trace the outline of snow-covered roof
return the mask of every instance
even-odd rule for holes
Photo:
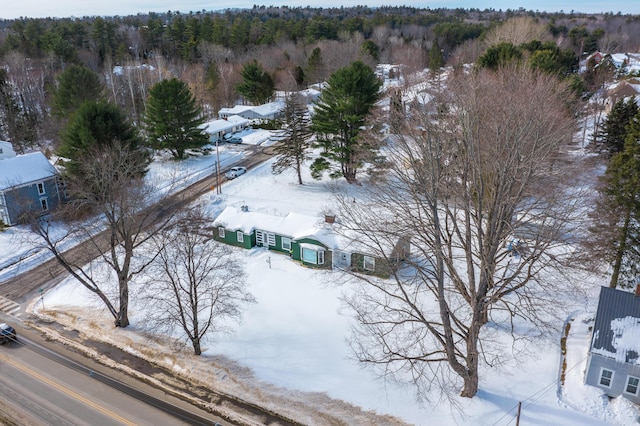
[[[202,125],[202,127],[206,132],[211,133],[215,133],[231,129],[240,125],[248,125],[250,121],[242,117],[236,115],[232,115],[226,119],[219,119],[207,122]]]
[[[257,114],[263,117],[267,117],[280,112],[284,107],[284,103],[277,101],[276,102],[272,102],[260,105],[253,108],[253,111]]]
[[[0,190],[4,190],[10,188],[50,178],[56,174],[55,168],[41,152],[35,152],[4,159],[0,160]]]
[[[223,211],[214,221],[214,226],[223,226],[227,229],[240,230],[248,235],[255,230],[261,230],[289,237],[293,239],[308,238],[316,239],[331,248],[337,248],[337,241],[332,231],[320,224],[320,219],[316,217],[292,212],[283,217],[259,212],[248,211],[244,211],[235,207],[226,207]]]
[[[231,108],[222,108],[218,111],[219,116],[226,115],[239,115],[247,111],[249,111],[256,107],[253,106],[241,105],[237,105]]]
[[[155,67],[151,65],[147,64],[140,64],[142,65],[126,66],[114,66],[113,69],[113,73],[117,75],[123,75],[125,71],[129,71],[133,70],[140,69],[151,71],[155,70]]]
[[[614,359],[618,362],[640,365],[640,298],[631,292],[606,287],[602,287],[593,332],[591,353]]]

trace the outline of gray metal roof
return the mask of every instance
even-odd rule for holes
[[[593,332],[591,347],[591,352],[612,358],[620,362],[629,362],[635,364],[639,363],[640,347],[640,339],[635,338],[640,328],[640,298],[632,292],[606,287],[602,287]]]

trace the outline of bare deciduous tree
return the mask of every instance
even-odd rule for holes
[[[500,25],[494,27],[485,35],[484,42],[486,47],[496,45],[502,42],[507,42],[517,46],[523,43],[529,42],[533,40],[538,40],[543,42],[550,41],[552,37],[545,24],[531,17],[525,16],[519,16],[508,19]]]
[[[415,384],[419,398],[426,398],[430,387],[437,384],[446,393],[453,387],[464,397],[473,397],[479,389],[479,364],[499,365],[506,351],[492,341],[497,329],[511,329],[523,321],[537,325],[543,333],[555,307],[554,292],[572,286],[563,276],[565,255],[560,248],[565,245],[573,207],[559,182],[566,182],[566,163],[559,160],[563,145],[571,141],[573,121],[565,108],[566,92],[561,84],[551,77],[520,69],[452,76],[433,108],[418,101],[412,105],[403,124],[389,139],[385,175],[367,185],[364,199],[355,203],[351,197],[338,197],[340,217],[348,235],[358,234],[362,250],[376,255],[393,273],[389,281],[353,274],[358,290],[345,301],[355,311],[358,324],[352,336],[352,347],[358,360],[378,368],[380,373]],[[398,240],[410,238],[411,254],[399,265]]]
[[[195,209],[182,217],[179,221],[160,234],[156,240],[158,255],[152,282],[147,288],[148,297],[154,307],[154,316],[150,322],[166,331],[174,333],[180,330],[181,338],[186,337],[193,347],[196,356],[202,353],[201,343],[206,334],[224,331],[228,326],[225,321],[229,319],[241,320],[243,304],[255,302],[253,296],[246,291],[246,278],[241,265],[234,257],[231,247],[219,243],[203,232],[212,220],[204,215],[200,209]]]
[[[116,327],[128,327],[129,284],[134,277],[142,273],[152,262],[157,253],[140,252],[140,247],[171,220],[172,215],[169,209],[150,208],[152,201],[156,201],[156,190],[142,179],[139,173],[146,163],[146,157],[115,142],[111,146],[92,149],[84,158],[81,177],[67,176],[66,187],[71,200],[51,217],[32,221],[32,228],[42,239],[45,246],[74,278],[100,298],[114,318]],[[112,290],[113,285],[103,276],[94,276],[86,266],[95,259],[116,275],[117,291]],[[84,241],[83,250],[65,251],[71,244],[80,241]],[[58,222],[62,218],[66,223]]]

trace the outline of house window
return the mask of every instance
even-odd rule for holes
[[[218,234],[220,238],[225,238],[225,228],[223,227],[218,227]]]
[[[625,388],[625,393],[637,396],[640,383],[640,378],[629,376],[627,377],[627,382]]]
[[[45,187],[43,182],[39,182],[41,183],[37,183],[37,186],[39,195],[41,195],[45,194]]]
[[[600,374],[599,385],[607,387],[611,387],[611,385],[614,373],[612,370],[610,370],[602,368]]]
[[[374,271],[375,269],[375,261],[374,257],[370,256],[364,256],[363,259],[363,269],[367,271]]]
[[[267,245],[271,247],[276,247],[275,234],[271,233],[267,233],[266,236]]]
[[[41,208],[43,212],[49,211],[48,210],[48,203],[46,198],[44,198],[40,200],[41,204]]]
[[[287,250],[291,250],[291,239],[286,237],[282,237],[281,243],[282,249]]]
[[[242,231],[237,231],[237,241],[239,242],[243,242],[244,238],[244,235]]]
[[[324,264],[324,250],[318,250],[306,247],[302,247],[302,260],[305,262],[315,264]]]

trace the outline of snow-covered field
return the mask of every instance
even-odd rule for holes
[[[341,305],[339,297],[350,288],[334,285],[338,280],[334,272],[319,272],[299,266],[287,257],[259,248],[249,250],[238,250],[237,255],[244,260],[250,290],[259,303],[247,307],[242,324],[236,326],[234,335],[213,336],[206,342],[203,357],[193,357],[188,347],[178,353],[169,343],[163,346],[143,334],[146,314],[145,305],[133,299],[130,314],[132,325],[126,330],[112,328],[112,317],[78,284],[70,278],[44,296],[47,315],[58,310],[57,319],[64,320],[64,312],[72,313],[66,319],[89,335],[100,336],[134,352],[162,353],[157,360],[227,391],[282,410],[284,399],[297,401],[285,408],[308,424],[324,424],[320,412],[339,417],[349,424],[394,424],[392,418],[376,416],[372,413],[392,415],[407,423],[419,425],[433,424],[452,425],[468,424],[505,425],[514,422],[518,402],[522,402],[522,424],[557,424],[568,425],[629,424],[635,421],[640,413],[633,405],[623,400],[609,401],[599,390],[581,384],[589,340],[584,327],[573,327],[568,346],[567,361],[569,373],[563,387],[559,383],[561,361],[560,334],[536,340],[525,357],[520,357],[517,363],[483,368],[478,396],[470,400],[453,395],[450,401],[434,390],[431,405],[420,406],[413,397],[412,389],[378,379],[352,359],[346,338],[353,319]],[[331,205],[329,181],[314,181],[306,174],[304,186],[297,185],[293,172],[273,177],[268,163],[249,170],[247,174],[224,185],[221,195],[213,193],[200,201],[214,214],[227,206],[247,205],[252,210],[282,216],[291,211],[318,216]],[[590,298],[573,305],[573,310],[567,313],[567,320],[576,317],[575,325],[594,315],[601,277],[593,276],[589,279],[575,277],[587,288]],[[205,170],[215,162],[215,156],[205,156],[191,160],[190,170]],[[510,339],[501,336],[506,350],[510,350]],[[9,234],[24,232],[19,228],[13,228]],[[41,305],[34,302],[33,309],[39,309]],[[346,187],[345,183],[337,181],[337,186]],[[372,412],[363,413],[357,407]],[[2,238],[6,247],[6,234]]]

